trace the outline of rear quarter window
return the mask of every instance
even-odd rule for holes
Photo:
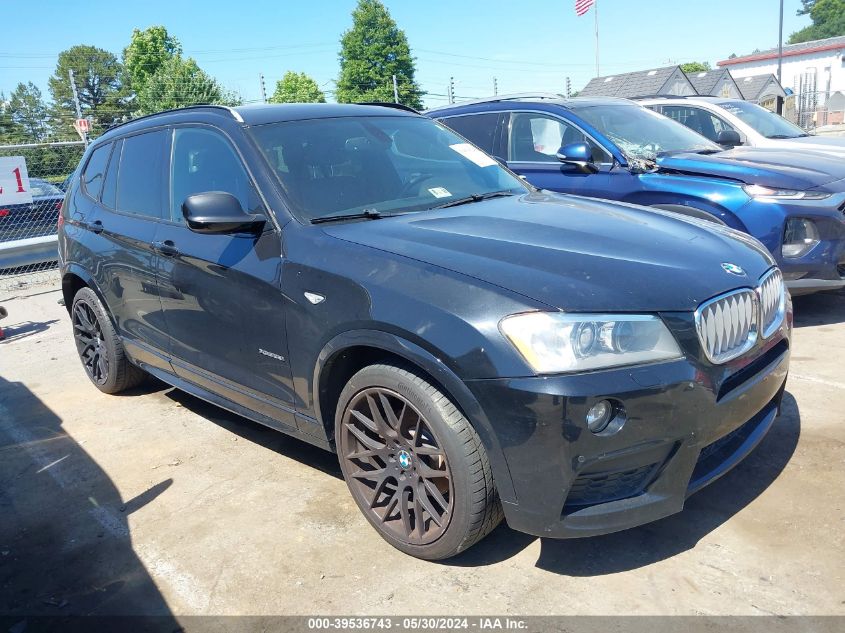
[[[106,143],[93,151],[86,165],[82,175],[83,188],[88,195],[95,200],[99,200],[102,189],[105,172],[112,146],[112,143]]]

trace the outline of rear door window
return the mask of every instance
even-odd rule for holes
[[[86,193],[95,200],[99,200],[102,189],[105,171],[111,151],[112,143],[107,143],[102,146],[95,149],[87,163],[84,171],[82,177],[83,186]]]
[[[440,121],[455,131],[489,154],[493,154],[499,113],[480,114],[457,116],[443,119]]]
[[[167,137],[165,130],[159,130],[124,138],[117,178],[116,208],[122,212],[158,218],[162,217],[162,190],[164,153]]]

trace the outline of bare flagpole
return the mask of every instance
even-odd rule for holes
[[[598,15],[598,0],[596,0],[594,4],[595,34],[595,55],[596,77],[600,76],[599,59],[599,38]]]

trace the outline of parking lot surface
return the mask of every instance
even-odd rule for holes
[[[845,614],[845,310],[845,293],[797,298],[792,364],[782,414],[758,449],[734,471],[690,499],[682,513],[636,529],[586,540],[554,541],[519,534],[502,525],[484,541],[453,560],[433,564],[404,556],[381,540],[358,511],[348,493],[335,457],[156,382],[120,396],[105,396],[90,385],[76,355],[69,322],[56,288],[47,287],[5,302],[7,339],[0,344],[0,614],[176,614],[442,614]]]

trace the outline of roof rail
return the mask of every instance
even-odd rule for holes
[[[244,121],[240,114],[233,108],[228,106],[213,104],[198,104],[196,105],[186,106],[165,110],[150,114],[141,116],[110,126],[106,131],[110,131],[123,126],[145,119],[161,115],[196,109],[217,109],[226,111],[238,122],[243,123]]]
[[[371,102],[356,102],[356,105],[378,106],[396,109],[409,112],[416,114],[420,114],[419,111],[409,106],[398,103],[390,102],[383,102],[373,101]]]
[[[511,101],[525,99],[535,99],[558,100],[567,98],[564,95],[556,93],[530,92],[524,93],[516,93],[500,95],[477,99],[439,106],[427,110],[431,111],[453,107],[457,105],[472,105],[486,103],[491,103],[505,101]]]
[[[637,97],[630,97],[631,100],[650,99],[654,98],[677,99],[696,98],[710,95],[699,95],[701,94],[686,95],[660,94],[658,94],[635,96]]]

